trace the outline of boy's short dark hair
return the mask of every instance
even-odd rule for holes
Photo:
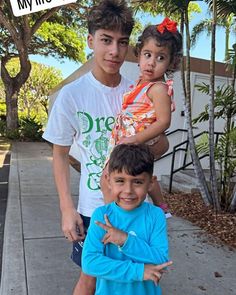
[[[116,146],[115,147],[110,156],[108,170],[109,174],[115,171],[122,172],[123,170],[130,175],[135,176],[145,172],[152,176],[153,172],[154,162],[154,157],[149,148],[146,144],[121,144]]]
[[[120,31],[124,34],[130,35],[132,31],[134,25],[134,21],[132,11],[127,5],[127,3],[123,0],[103,0],[97,5],[93,7],[89,13],[88,20],[88,29],[89,33],[93,35],[97,30],[102,29]]]

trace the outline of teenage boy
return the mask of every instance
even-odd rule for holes
[[[94,52],[94,62],[92,71],[66,86],[62,89],[53,106],[45,133],[43,137],[53,144],[53,167],[55,180],[59,196],[62,219],[62,229],[65,236],[68,240],[74,243],[72,257],[77,264],[81,266],[81,252],[86,229],[89,224],[91,215],[96,208],[104,204],[103,198],[100,189],[100,178],[107,151],[107,146],[116,115],[121,108],[122,96],[129,88],[130,81],[121,76],[119,71],[127,52],[129,39],[134,23],[131,11],[124,0],[104,0],[90,10],[88,21],[88,28],[89,34],[87,39],[88,45]],[[72,200],[70,188],[69,162],[68,158],[70,147],[74,140],[77,144],[81,155],[81,172],[79,201],[77,211]],[[81,272],[80,278],[74,290],[74,295],[94,294],[95,278],[86,275]]]
[[[108,295],[112,294],[121,295],[127,294],[132,295],[161,295],[160,285],[158,284],[163,268],[173,263],[168,261],[168,243],[166,225],[166,219],[162,209],[144,201],[149,190],[153,183],[153,166],[154,158],[147,145],[143,144],[136,145],[132,144],[120,144],[113,149],[110,157],[108,169],[108,179],[111,196],[116,201],[98,208],[93,213],[84,246],[82,256],[82,266],[83,272],[97,277],[95,295]]]

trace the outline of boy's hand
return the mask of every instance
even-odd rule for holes
[[[83,240],[85,237],[84,232],[84,228],[83,221],[80,215],[75,209],[69,209],[71,210],[66,209],[62,214],[62,229],[66,239],[67,239],[72,242],[80,240]]]
[[[112,243],[119,246],[123,246],[126,240],[128,235],[125,232],[113,227],[108,218],[106,214],[104,216],[106,225],[98,221],[95,222],[95,223],[102,228],[107,232],[104,236],[102,240],[102,242],[105,245],[109,243]]]
[[[144,275],[143,280],[149,280],[153,281],[156,286],[160,280],[163,273],[167,271],[163,268],[165,268],[168,266],[172,265],[173,262],[171,261],[164,263],[160,265],[146,264],[144,266]]]

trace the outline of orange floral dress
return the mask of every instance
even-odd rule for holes
[[[153,103],[148,96],[147,93],[151,86],[157,83],[162,83],[167,85],[167,92],[169,96],[173,96],[173,80],[169,80],[166,82],[144,82],[143,84],[139,84],[132,90],[124,94],[121,112],[117,115],[114,126],[112,131],[111,136],[108,147],[108,159],[111,152],[115,145],[117,145],[122,137],[127,137],[135,135],[137,133],[142,131],[150,125],[156,121],[156,115]],[[153,139],[146,143],[149,144],[153,144],[158,140]],[[173,112],[175,110],[175,106],[173,100],[171,106]]]

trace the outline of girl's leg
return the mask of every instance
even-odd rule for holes
[[[168,151],[169,147],[169,142],[165,134],[160,134],[158,140],[155,144],[149,146],[152,153],[153,153],[155,160],[159,159],[160,157]]]
[[[148,192],[152,200],[154,205],[158,206],[163,209],[163,211],[167,214],[165,215],[169,217],[172,215],[171,214],[167,212],[169,211],[167,203],[165,201],[158,181],[155,179],[152,187],[149,192]],[[165,134],[161,134],[159,137],[159,141],[149,147],[151,151],[154,155],[154,157],[156,160],[160,158],[163,154],[167,152],[169,148],[169,143],[167,138]]]
[[[163,197],[159,183],[156,178],[153,183],[152,187],[148,192],[148,193],[152,200],[154,205],[158,206],[159,207],[165,212],[166,218],[172,217],[171,216],[171,212],[170,214],[168,206]]]
[[[156,176],[155,178],[153,184],[151,188],[148,192],[148,193],[152,200],[154,205],[161,207],[161,205],[165,202],[163,197],[159,183],[157,180]]]

